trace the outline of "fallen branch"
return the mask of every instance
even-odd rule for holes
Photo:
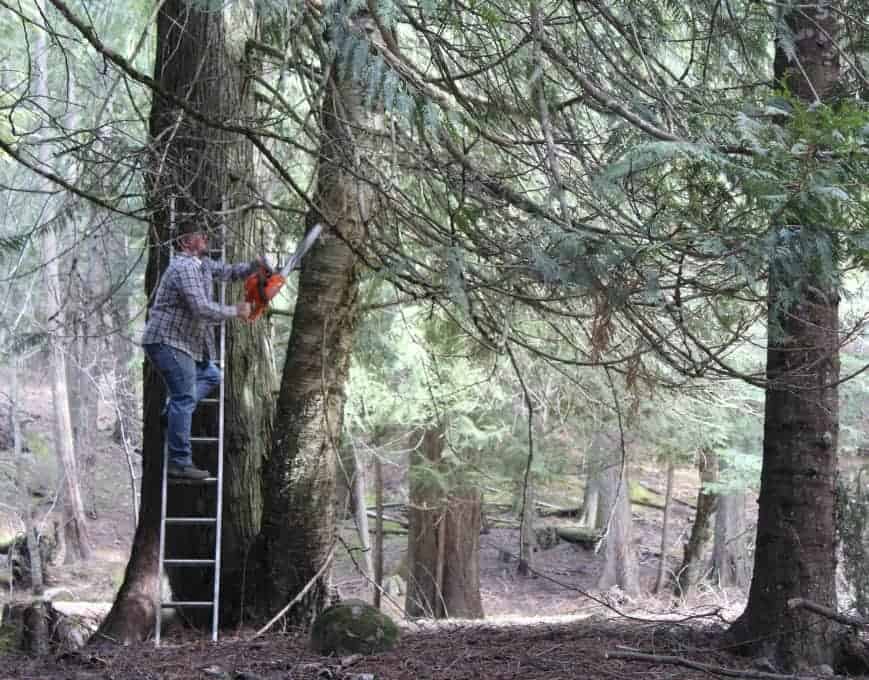
[[[553,506],[545,507],[546,508],[538,513],[542,517],[551,517],[572,518],[579,517],[583,510],[582,506],[574,507],[559,507]]]
[[[382,517],[383,521],[392,522],[406,529],[409,527],[409,523],[405,520],[394,516],[383,514]],[[367,511],[367,516],[374,518],[378,517],[375,511]]]
[[[673,495],[672,500],[676,503],[685,506],[694,510],[698,509],[697,508],[696,504],[678,498]],[[659,496],[663,496],[664,494],[658,490],[644,482],[640,481],[636,483],[648,491],[653,493]]]
[[[384,529],[381,535],[388,536],[392,535],[399,536],[407,536],[408,532],[407,530],[400,529],[392,530],[388,529]],[[369,533],[377,536],[378,532],[376,528],[369,528]]]
[[[389,503],[384,503],[382,507],[385,509],[392,508],[390,509],[406,508],[407,503],[401,502],[391,502]],[[376,511],[376,506],[371,506],[365,509],[373,512]]]
[[[518,527],[519,525],[518,520],[506,518],[500,518],[496,517],[486,516],[486,521],[493,524],[499,524],[506,525],[512,527]]]
[[[635,652],[619,651],[605,652],[605,659],[620,659],[657,664],[667,664],[680,666],[727,677],[746,678],[760,680],[814,680],[814,677],[789,674],[782,674],[744,669],[735,669],[697,662],[673,655],[659,655]]]
[[[292,606],[299,602],[322,576],[331,563],[335,553],[336,545],[334,542],[323,564],[315,575],[291,601],[266,624],[252,636],[251,640],[255,639],[271,628],[271,626],[288,612]]]
[[[791,610],[799,608],[807,610],[845,625],[860,627],[864,627],[869,626],[869,621],[858,617],[854,617],[840,613],[811,601],[800,598],[793,598],[788,600],[788,606]]]

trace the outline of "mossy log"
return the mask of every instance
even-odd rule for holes
[[[597,543],[601,538],[601,534],[600,530],[588,527],[576,526],[571,525],[567,526],[556,526],[556,532],[559,538],[564,541],[580,545],[588,549],[593,549]]]

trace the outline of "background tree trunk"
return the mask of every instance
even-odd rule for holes
[[[80,488],[69,405],[65,349],[60,344],[66,329],[66,315],[64,294],[65,286],[61,279],[58,237],[53,229],[44,229],[42,239],[42,249],[45,262],[45,278],[44,312],[49,331],[48,362],[52,395],[54,445],[62,482],[61,494],[68,559],[89,559],[92,550]],[[48,46],[46,34],[39,30],[35,44],[35,62],[38,68],[36,94],[42,101],[49,102],[48,71]],[[41,164],[46,167],[50,150],[49,143],[39,145],[39,155]]]
[[[702,577],[705,570],[704,556],[711,534],[711,520],[717,509],[718,496],[705,487],[719,479],[719,458],[711,449],[705,449],[699,453],[697,461],[700,483],[697,496],[696,511],[688,542],[685,546],[682,564],[677,572],[675,587],[676,595],[683,597],[689,597]]]
[[[438,581],[438,528],[444,513],[443,503],[444,493],[435,475],[439,473],[442,452],[444,431],[442,427],[426,429],[419,448],[411,453],[409,474],[410,482],[408,509],[407,595],[405,609],[409,617],[435,617],[440,605],[442,584]]]
[[[15,478],[19,499],[19,504],[25,532],[24,545],[29,557],[31,591],[35,597],[43,593],[44,586],[42,558],[39,548],[39,540],[37,531],[33,521],[32,505],[29,491],[23,441],[24,440],[19,410],[20,404],[19,384],[20,370],[20,360],[16,357],[12,361],[10,399],[10,415],[15,465]],[[14,556],[12,547],[9,552],[10,563]],[[10,578],[10,585],[14,586],[14,578]]]
[[[449,471],[443,467],[444,427],[440,426],[426,430],[419,450],[411,455],[411,485],[408,516],[408,584],[406,610],[409,617],[460,618],[481,618],[483,614],[479,585],[479,535],[481,504],[481,494],[475,486],[456,480],[448,490],[443,485],[443,479],[449,477]]]
[[[639,582],[636,556],[633,546],[633,530],[629,488],[626,466],[623,471],[619,465],[611,465],[602,474],[603,479],[600,506],[604,511],[604,521],[609,523],[604,541],[605,565],[598,583],[599,589],[607,589],[615,585],[630,596],[639,592]]]
[[[526,487],[520,487],[519,494],[522,515],[520,525],[519,558],[517,573],[522,576],[528,577],[533,575],[534,563],[534,555],[536,551],[537,543],[535,531],[536,503],[533,475],[529,474]]]
[[[748,586],[751,576],[751,569],[748,538],[746,534],[746,514],[745,507],[746,497],[744,493],[728,493],[718,496],[713,551],[713,578],[719,587],[734,587],[744,588]]]
[[[381,605],[381,593],[383,585],[383,506],[383,483],[382,464],[379,456],[374,456],[376,521],[375,530],[374,559],[374,594],[373,605],[379,609]]]
[[[673,486],[675,466],[672,460],[668,462],[667,472],[664,511],[661,538],[661,544],[660,559],[654,593],[659,594],[664,587],[667,577],[667,562],[671,519],[673,499]]]
[[[825,272],[825,253],[836,253],[835,245],[823,225],[801,224],[800,213],[781,217],[800,226],[771,225],[778,235],[769,274],[767,374],[762,471],[754,571],[746,610],[730,629],[737,641],[771,640],[778,663],[788,669],[804,665],[834,664],[837,646],[834,641],[836,627],[831,621],[801,609],[789,609],[788,600],[799,596],[836,611],[835,509],[837,462],[839,352],[838,340],[838,293],[832,272]],[[837,15],[826,1],[820,1],[803,5],[786,16],[799,63],[790,63],[783,47],[777,44],[775,78],[806,103],[828,96],[839,79],[839,54],[834,39],[837,34]],[[799,281],[793,277],[794,262],[803,275]]]
[[[604,476],[609,464],[606,459],[605,448],[606,437],[598,431],[592,438],[585,461],[585,468],[586,482],[584,492],[582,515],[580,519],[580,524],[586,527],[598,529],[603,527],[607,520],[601,500],[601,493],[605,480]]]
[[[344,493],[338,496],[345,496],[345,502],[338,505],[339,513],[345,513],[348,508],[353,518],[363,556],[366,577],[373,588],[374,580],[374,556],[372,552],[367,509],[365,500],[366,496],[366,485],[364,464],[356,447],[352,443],[342,448],[340,478],[339,487],[344,487]]]

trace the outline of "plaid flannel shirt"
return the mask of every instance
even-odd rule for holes
[[[244,278],[254,271],[255,265],[249,263],[229,265],[207,258],[200,259],[182,252],[172,259],[161,279],[142,337],[142,344],[161,343],[185,352],[198,361],[216,358],[214,326],[225,319],[234,319],[237,315],[235,305],[221,305],[213,300],[213,279],[230,281]]]

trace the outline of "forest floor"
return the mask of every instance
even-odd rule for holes
[[[310,652],[304,634],[289,631],[271,632],[254,640],[252,631],[235,631],[213,646],[202,632],[171,625],[160,648],[148,643],[137,646],[59,653],[35,660],[1,649],[0,678],[111,678],[115,680],[166,678],[368,680],[409,679],[513,678],[556,680],[560,678],[709,678],[709,670],[607,657],[614,652],[646,652],[735,668],[751,668],[752,660],[728,655],[720,641],[720,632],[740,611],[743,594],[704,590],[689,603],[665,596],[629,598],[616,590],[601,592],[596,587],[604,556],[566,541],[535,554],[535,578],[517,576],[515,559],[504,561],[505,553],[517,552],[517,528],[496,524],[481,537],[480,578],[485,621],[413,622],[401,620],[401,612],[391,603],[384,607],[399,620],[403,631],[400,645],[390,652],[363,658],[331,659]],[[127,455],[109,436],[111,418],[106,419],[93,452],[93,463],[84,471],[94,555],[88,562],[54,567],[48,585],[49,598],[82,602],[110,602],[122,581],[133,532],[133,496]],[[634,539],[644,593],[652,591],[660,559],[662,512],[656,508],[634,505]],[[668,570],[677,568],[690,526],[697,489],[697,471],[688,468],[677,470],[673,522],[667,553]],[[28,427],[38,503],[46,510],[52,508],[54,483],[48,418],[35,415]],[[338,550],[333,578],[343,597],[371,598],[366,580],[357,567],[358,553]],[[405,536],[388,536],[384,543],[385,574],[397,573],[406,551]],[[562,508],[580,505],[579,489],[563,485],[558,489],[541,490],[540,498]],[[664,487],[662,472],[652,462],[631,468],[631,478],[659,491]],[[14,489],[0,479],[0,511],[17,505]],[[37,386],[26,393],[36,415],[46,396]],[[357,542],[350,522],[341,531],[348,546]],[[3,589],[0,602],[23,595]],[[572,523],[570,519],[540,519],[541,524]],[[0,463],[11,463],[9,451],[0,451]]]
[[[14,675],[8,663],[0,670],[0,677],[27,680],[61,679],[76,680],[199,680],[519,680],[599,680],[613,678],[691,680],[707,680],[726,670],[734,677],[765,677],[752,660],[721,652],[717,627],[689,622],[642,621],[597,617],[565,622],[544,621],[506,624],[454,622],[413,627],[405,623],[401,640],[394,651],[363,657],[328,658],[311,653],[302,634],[270,634],[254,640],[243,637],[224,638],[217,646],[187,634],[157,648],[150,644],[101,650],[84,649],[52,658],[16,660]],[[653,653],[660,657],[656,661],[612,658],[614,654]],[[693,668],[672,664],[674,657],[699,666]]]

